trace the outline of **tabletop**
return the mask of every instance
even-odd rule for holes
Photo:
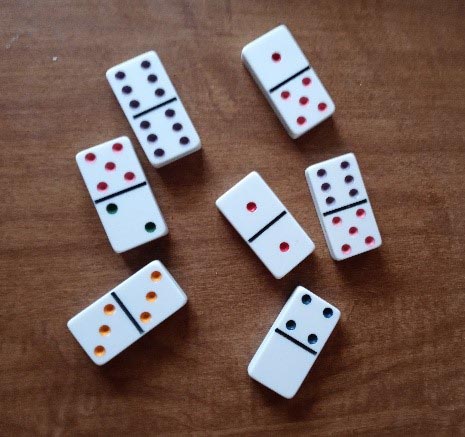
[[[463,189],[465,185],[465,2],[461,1],[208,1],[42,1],[10,0],[2,2],[0,21],[1,65],[0,160],[1,164],[0,273],[1,290],[0,431],[2,435],[86,435],[235,434],[256,435],[282,434],[465,435],[465,286]],[[113,253],[76,166],[75,153],[123,134],[131,138],[168,225],[170,235],[122,254]],[[161,259],[190,298],[187,305],[105,366],[94,366],[66,328],[69,319],[146,264]],[[160,55],[202,139],[202,150],[157,170],[149,164],[106,80],[106,69],[153,48]],[[337,104],[334,116],[297,140],[290,139],[239,58],[243,46],[282,22],[288,26]],[[249,378],[246,367],[288,297],[298,284],[306,287],[341,310],[341,320],[296,397],[288,401]],[[274,278],[215,207],[215,200],[249,172],[258,171],[315,242],[316,251],[280,281]],[[350,151],[356,154],[384,241],[381,248],[339,263],[330,257],[304,176],[306,166]]]

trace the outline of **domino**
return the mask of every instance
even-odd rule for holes
[[[67,325],[72,334],[93,362],[98,365],[105,364],[141,337],[150,331],[186,304],[187,300],[186,295],[165,267],[160,261],[153,261],[126,280],[68,321]]]
[[[318,357],[336,325],[340,317],[340,311],[335,307],[302,286],[298,286],[292,294],[275,321],[248,366],[248,373],[250,377],[284,397],[290,399],[295,395]]]
[[[265,265],[275,278],[279,279],[283,277],[314,251],[315,246],[313,242],[271,189],[257,172],[252,172],[215,201],[217,207]]]
[[[196,151],[201,148],[200,139],[165,69],[158,56],[154,51],[149,51],[109,69],[106,74],[107,79],[126,117],[151,164],[157,168],[161,167]]]
[[[243,48],[241,57],[246,67],[265,96],[291,138],[296,139],[332,115],[335,110],[335,105],[330,96],[289,30],[285,25],[280,25],[247,45]]]
[[[115,252],[120,253],[168,234],[168,229],[131,143],[127,137],[120,137],[79,152],[76,156],[77,164],[110,242]]]
[[[349,153],[311,166],[305,170],[305,174],[325,238],[332,258],[336,260],[343,260],[379,247],[382,243],[381,236],[375,218],[371,204],[366,191],[357,161],[353,153]]]

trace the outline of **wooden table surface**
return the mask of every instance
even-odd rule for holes
[[[253,1],[65,1],[2,1],[0,16],[1,51],[0,144],[1,174],[0,281],[1,286],[0,435],[65,435],[254,434],[361,434],[465,435],[465,267],[464,263],[465,111],[465,3],[461,1]],[[67,320],[154,258],[162,260],[189,296],[189,304],[103,368],[93,365],[66,328]],[[77,151],[121,135],[130,136],[169,226],[169,236],[121,255],[112,251],[73,159]],[[153,48],[159,53],[202,139],[203,150],[157,171],[150,166],[105,79],[106,68]],[[241,47],[281,22],[288,25],[333,97],[337,107],[334,117],[298,140],[291,141],[240,61]],[[286,400],[248,378],[247,365],[290,293],[300,283],[342,310],[340,322],[295,399]],[[316,243],[316,252],[282,280],[275,280],[214,206],[215,199],[252,170],[258,170]],[[352,150],[358,158],[384,241],[381,249],[340,263],[330,258],[303,173],[306,166]]]

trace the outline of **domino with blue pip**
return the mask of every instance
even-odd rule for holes
[[[271,189],[257,172],[252,172],[216,200],[217,207],[265,265],[276,279],[282,278],[308,256],[312,253],[315,247],[311,239]]]
[[[321,352],[337,323],[340,317],[340,311],[335,307],[302,286],[298,286],[292,294],[283,308],[255,354],[248,367],[249,376],[287,399],[294,397]]]

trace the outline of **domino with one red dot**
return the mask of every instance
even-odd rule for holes
[[[311,166],[306,169],[305,174],[330,253],[333,259],[342,260],[374,249],[382,245],[382,240],[380,234],[356,158],[353,153],[349,153]]]
[[[257,172],[252,172],[215,201],[217,207],[265,265],[276,279],[282,278],[308,256],[312,253],[315,247],[311,239],[271,189]]]
[[[288,133],[294,139],[299,137],[332,115],[335,110],[335,105],[330,96],[302,51],[286,26],[280,25],[247,45],[243,48],[241,57],[245,65],[265,96]]]
[[[123,252],[168,234],[168,229],[144,173],[130,140],[126,137],[120,137],[82,151],[75,156],[80,171],[112,247],[118,253]]]

